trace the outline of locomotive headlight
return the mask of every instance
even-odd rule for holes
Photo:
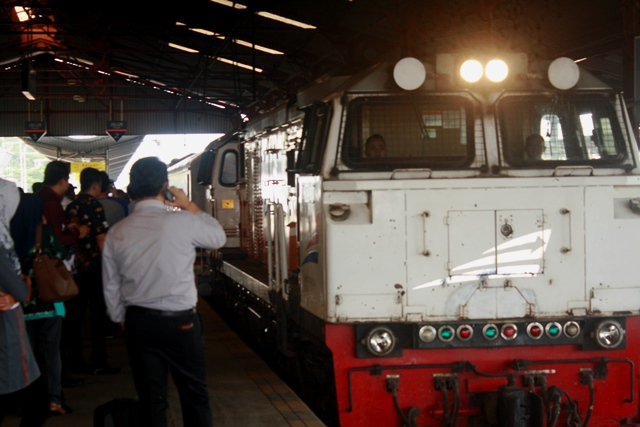
[[[493,82],[496,83],[504,81],[507,77],[509,73],[509,68],[506,63],[502,60],[498,59],[493,59],[487,63],[485,69],[485,73],[488,79]]]
[[[460,75],[465,82],[473,83],[478,82],[481,78],[483,74],[483,68],[482,64],[478,61],[474,59],[470,59],[465,61],[460,68]]]
[[[551,84],[558,89],[562,90],[566,90],[570,89],[576,85],[580,77],[580,71],[578,66],[571,58],[561,57],[553,61],[548,68],[548,78]]]
[[[365,339],[365,345],[370,353],[376,356],[383,356],[389,354],[395,348],[396,339],[392,331],[385,327],[376,327],[369,332]]]
[[[617,321],[613,320],[605,320],[596,326],[595,335],[595,340],[602,348],[611,349],[620,345],[624,338],[625,331]]]

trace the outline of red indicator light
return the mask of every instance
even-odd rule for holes
[[[527,333],[530,338],[534,339],[538,339],[542,337],[544,332],[544,329],[542,325],[536,322],[537,323],[532,323],[527,326]]]
[[[517,334],[517,328],[515,325],[511,324],[507,324],[502,327],[501,336],[506,340],[512,340],[516,338]]]
[[[469,325],[462,325],[458,327],[457,331],[457,335],[460,340],[465,341],[470,340],[473,335],[473,330],[471,326]]]

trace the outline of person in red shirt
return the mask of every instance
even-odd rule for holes
[[[42,188],[38,191],[37,195],[41,198],[43,207],[44,217],[46,221],[53,229],[57,237],[65,246],[69,248],[73,246],[77,239],[86,237],[90,230],[87,225],[69,224],[65,217],[64,210],[61,203],[64,195],[69,187],[69,164],[61,161],[50,161],[45,168],[43,184]]]

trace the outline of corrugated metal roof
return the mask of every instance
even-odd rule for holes
[[[44,135],[36,142],[26,136],[21,138],[24,142],[52,160],[77,161],[105,161],[107,165],[107,172],[111,179],[116,181],[129,160],[144,139],[144,136],[122,136],[116,143],[111,136],[100,136],[84,139],[78,139],[67,137],[53,137]]]

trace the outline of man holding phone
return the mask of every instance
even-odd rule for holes
[[[190,201],[183,190],[168,186],[167,166],[156,157],[146,157],[137,161],[131,168],[129,189],[137,199],[135,211],[112,227],[106,237],[103,256],[103,268],[104,294],[109,316],[123,328],[135,385],[141,405],[142,419],[146,426],[167,427],[167,381],[170,369],[180,394],[184,425],[197,427],[211,427],[213,422],[206,381],[204,346],[200,318],[195,309],[197,297],[193,267],[197,246],[216,250],[225,244],[226,236],[219,222]]]

